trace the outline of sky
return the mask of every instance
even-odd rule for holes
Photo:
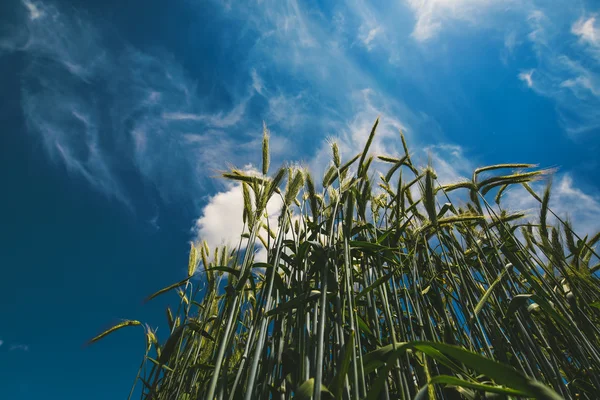
[[[233,241],[240,231],[242,196],[239,187],[215,178],[228,167],[259,168],[263,121],[271,134],[272,166],[291,161],[319,172],[330,163],[329,142],[336,139],[345,159],[359,153],[377,116],[382,117],[372,151],[393,156],[402,153],[398,130],[403,130],[416,159],[424,166],[430,157],[442,183],[465,179],[477,166],[522,161],[556,169],[551,207],[561,216],[568,216],[582,236],[600,230],[600,36],[600,4],[590,0],[343,0],[338,2],[281,0],[193,0],[165,1],[5,0],[0,3],[0,224],[0,397],[8,399],[92,399],[125,398],[144,352],[143,329],[129,328],[87,347],[88,339],[126,317],[158,326],[164,323],[164,308],[173,298],[143,304],[145,296],[185,276],[190,241],[204,239],[212,246]],[[517,189],[505,194],[506,205],[535,213],[536,203]]]

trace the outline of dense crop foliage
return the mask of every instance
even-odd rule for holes
[[[283,167],[269,177],[268,135],[264,136],[262,174],[233,170],[223,175],[241,186],[244,196],[244,233],[239,247],[210,249],[204,241],[191,246],[188,277],[150,297],[174,291],[181,299],[176,309],[167,309],[170,334],[160,343],[153,330],[146,328],[147,350],[136,384],[144,399],[371,399],[546,398],[597,398],[600,391],[600,290],[598,256],[593,249],[600,235],[582,238],[549,210],[550,188],[537,195],[529,184],[550,174],[529,164],[494,165],[475,170],[471,180],[441,186],[432,167],[419,168],[413,162],[403,136],[404,156],[370,155],[369,149],[378,126],[376,121],[363,152],[343,162],[336,145],[332,144],[333,162],[318,182],[307,171],[297,167]],[[530,223],[523,213],[502,208],[502,194],[512,186],[523,188],[540,203],[539,215]],[[266,203],[276,198],[283,205],[278,218],[266,218]],[[254,259],[258,247],[269,249],[266,263]],[[114,329],[140,322],[127,320]]]

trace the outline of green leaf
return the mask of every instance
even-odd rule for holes
[[[395,271],[390,271],[390,272],[382,276],[377,279],[368,287],[362,291],[356,296],[356,300],[360,299],[369,293],[388,280],[393,275]]]
[[[514,314],[516,310],[527,302],[527,300],[531,300],[538,304],[543,310],[557,322],[567,329],[571,329],[571,325],[564,317],[560,315],[548,301],[544,298],[540,296],[533,294],[524,294],[520,295],[514,296],[509,305],[507,313],[507,318]]]
[[[294,399],[301,400],[310,400],[314,393],[314,378],[310,378],[298,387],[294,394]],[[321,385],[321,393],[323,399],[334,399],[333,394],[328,390],[326,386]]]
[[[349,338],[344,350],[344,357],[341,364],[337,374],[333,379],[333,383],[332,390],[334,395],[336,399],[342,399],[344,385],[345,383],[345,379],[352,361],[352,356],[354,352],[354,338],[356,332],[352,331]]]
[[[423,342],[420,343],[416,342],[415,346],[423,345],[435,348],[444,354],[453,358],[479,373],[484,374],[498,383],[527,394],[529,396],[544,399],[558,400],[562,398],[551,389],[536,381],[527,377],[520,372],[508,366],[469,351],[462,348],[439,343]]]
[[[301,305],[317,299],[319,298],[321,292],[317,290],[312,290],[312,291],[304,293],[270,310],[266,315],[271,316],[282,313],[289,310],[297,308]]]
[[[170,335],[162,349],[159,359],[160,364],[163,365],[168,361],[175,350],[180,339],[184,331],[185,325],[181,325],[175,329]]]
[[[430,384],[445,384],[449,385],[462,387],[489,392],[517,396],[527,396],[527,393],[521,391],[503,387],[483,384],[474,382],[470,382],[453,376],[443,375],[438,376],[434,377],[430,380]]]
[[[450,367],[455,371],[461,369],[446,357],[451,357],[478,373],[483,374],[500,384],[504,385],[508,388],[522,392],[531,397],[550,400],[557,400],[562,399],[556,392],[540,383],[527,377],[511,367],[469,351],[465,349],[440,343],[426,342],[410,342],[408,343],[397,343],[395,350],[389,345],[368,354],[363,358],[365,365],[365,373],[373,371],[374,368],[385,367],[382,371],[378,371],[378,377],[368,397],[376,399],[381,388],[377,382],[381,379],[387,379],[387,375],[391,367],[395,362],[406,350],[411,349],[420,351]],[[385,374],[385,378],[380,377]]]

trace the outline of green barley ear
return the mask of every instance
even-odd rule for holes
[[[284,196],[284,203],[285,207],[289,207],[296,198],[300,190],[304,184],[304,176],[301,170],[297,170],[296,173],[289,183]],[[291,169],[290,171],[290,177],[291,175]]]
[[[223,246],[222,251],[221,249],[220,264],[223,266],[227,266],[229,261],[228,256],[227,250],[227,246]]]
[[[305,175],[306,177],[306,186],[308,191],[308,195],[311,212],[314,221],[318,220],[318,204],[317,200],[315,187],[313,179],[309,171],[306,171]]]
[[[103,332],[92,339],[87,344],[91,344],[103,338],[109,334],[122,328],[129,326],[136,326],[141,325],[141,322],[134,320],[126,320],[120,323],[119,323]]]
[[[526,248],[533,254],[536,254],[535,248],[532,237],[532,233],[530,233],[529,229],[530,225],[526,226],[528,227],[521,227],[521,232],[525,241]]]
[[[193,242],[191,245],[188,263],[188,275],[189,277],[193,276],[196,270],[198,262],[197,254],[197,250]]]
[[[269,150],[269,132],[265,123],[263,121],[263,129],[262,152],[262,172],[264,176],[268,174],[270,159]]]
[[[244,210],[243,215],[244,221],[242,222],[247,222],[249,230],[252,230],[254,223],[254,213],[252,209],[252,204],[249,185],[245,182],[242,182],[243,197],[244,205]]]
[[[463,182],[459,182],[448,184],[441,186],[441,188],[444,192],[448,192],[459,189],[468,189],[471,191],[477,190],[477,189],[474,183],[469,181],[461,181]]]
[[[209,264],[207,259],[209,252],[208,246],[206,241],[203,241],[202,245],[201,243],[200,250],[201,258],[204,269],[208,269],[209,268]]]
[[[322,183],[323,187],[323,188],[327,188],[329,186],[335,181],[336,175],[336,169],[334,165],[331,165],[324,174]]]
[[[276,238],[276,234],[264,221],[261,225],[261,226],[267,233],[272,239],[274,239]]]
[[[174,326],[174,320],[173,315],[170,308],[168,306],[166,309],[167,322],[170,330],[172,330]]]
[[[344,218],[344,230],[346,237],[350,238],[353,224],[354,212],[354,190],[349,190],[346,201],[346,206]]]
[[[528,193],[538,201],[539,201],[541,204],[542,200],[535,192],[528,183],[524,182],[526,183],[522,183],[522,185],[528,192]]]
[[[364,163],[362,168],[362,172],[360,176],[365,177],[366,177],[367,173],[374,158],[372,155],[368,157]]]
[[[499,169],[526,169],[535,167],[538,165],[534,164],[513,163],[511,164],[500,164],[482,167],[476,169],[473,174],[473,181],[476,181],[479,174],[483,172],[496,170]]]
[[[542,202],[540,210],[540,233],[544,242],[549,239],[549,236],[547,224],[547,216],[550,197],[551,192],[552,180],[549,180],[548,185],[547,185],[543,195]]]
[[[219,257],[220,253],[220,249],[217,245],[214,250],[214,254],[213,261],[215,266],[220,266],[220,262]]]
[[[279,187],[286,174],[288,168],[284,167],[280,167],[279,169],[270,181],[268,185],[267,195],[266,199],[268,203],[268,201],[274,193],[280,193],[280,191]]]
[[[572,264],[578,269],[579,256],[580,256],[577,246],[575,245],[575,241],[573,233],[572,225],[569,219],[566,219],[564,222],[563,229],[567,246],[567,247],[573,256]]]
[[[495,203],[499,205],[500,205],[501,197],[503,193],[509,185],[510,184],[506,184],[502,186],[501,187],[497,193],[496,197],[495,198]]]
[[[405,156],[409,162],[410,164],[410,158],[409,151],[406,140],[404,134],[402,130],[399,131],[401,139],[401,140],[405,154]]]
[[[434,227],[437,225],[437,216],[435,204],[434,183],[435,175],[433,169],[430,167],[428,167],[425,172],[425,185],[423,191],[423,204],[426,210],[430,220]]]
[[[222,177],[231,180],[248,183],[254,186],[261,184],[267,184],[267,178],[258,176],[250,175],[240,170],[234,168],[229,172],[222,173]]]
[[[336,142],[332,142],[331,147],[332,145],[333,158],[334,164],[338,169],[341,165],[341,160],[338,146]]]

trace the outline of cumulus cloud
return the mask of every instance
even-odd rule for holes
[[[206,241],[209,247],[213,248],[225,245],[231,247],[237,247],[240,242],[241,236],[244,231],[243,215],[244,203],[242,185],[237,183],[231,185],[225,190],[218,193],[208,199],[207,203],[202,210],[201,215],[196,222],[196,230],[198,238]],[[277,227],[277,220],[283,203],[279,196],[275,195],[268,202],[266,211],[269,218],[269,225],[273,227]],[[249,165],[246,170],[250,174],[257,173]]]

